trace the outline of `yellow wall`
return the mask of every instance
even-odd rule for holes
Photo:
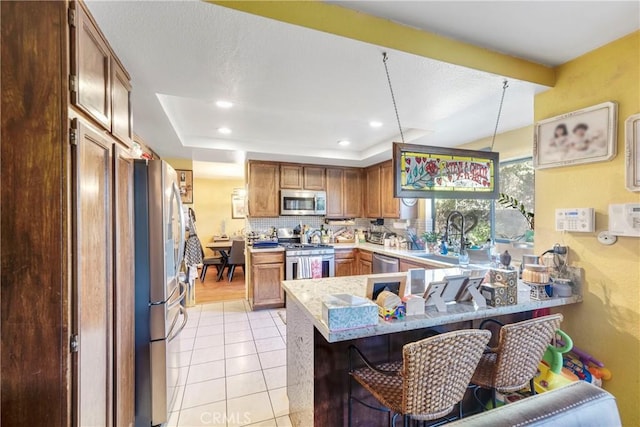
[[[533,125],[532,125],[497,134],[493,151],[500,152],[500,162],[524,158],[532,156],[533,136]],[[492,141],[492,137],[488,137],[458,146],[455,148],[478,150],[491,146]]]
[[[194,203],[193,208],[196,214],[196,224],[199,237],[203,245],[210,241],[214,234],[218,236],[221,232],[222,222],[225,221],[225,233],[231,237],[234,234],[241,231],[245,226],[245,219],[231,219],[231,201],[233,190],[237,188],[244,188],[245,184],[243,179],[214,179],[194,178]]]
[[[191,159],[177,158],[163,158],[166,162],[170,164],[174,169],[178,169],[193,170],[193,162]]]
[[[603,361],[613,374],[613,379],[605,383],[605,388],[615,395],[625,426],[640,425],[640,412],[638,408],[640,384],[640,271],[640,238],[621,237],[614,246],[604,246],[597,243],[596,234],[569,233],[562,235],[554,230],[554,209],[565,207],[595,207],[597,232],[607,229],[609,203],[640,203],[640,194],[625,190],[624,167],[624,122],[627,117],[640,111],[640,32],[636,32],[569,62],[557,68],[557,82],[554,88],[535,97],[535,117],[536,121],[608,101],[618,102],[617,156],[613,161],[541,170],[536,172],[536,252],[540,253],[557,242],[569,245],[572,264],[585,269],[584,303],[560,309],[565,317],[562,327],[572,336],[576,344]]]

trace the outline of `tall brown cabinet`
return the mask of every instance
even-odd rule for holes
[[[130,79],[83,4],[62,1],[24,2],[0,2],[2,37],[2,97],[1,170],[2,188],[1,259],[1,357],[2,379],[0,424],[66,426],[70,425],[131,426],[134,418],[133,333],[134,274],[132,231],[132,162],[128,155],[131,141]]]

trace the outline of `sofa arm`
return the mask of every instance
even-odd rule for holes
[[[448,424],[449,426],[464,427],[477,427],[481,426],[494,427],[530,426],[566,427],[617,427],[622,426],[614,396],[604,390],[583,381],[579,381],[564,387],[523,399],[519,401]]]

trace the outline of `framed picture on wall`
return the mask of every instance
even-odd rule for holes
[[[617,104],[613,102],[606,102],[601,104],[540,121],[535,126],[534,151],[534,167],[538,169],[566,166],[612,160],[616,155]]]
[[[233,193],[232,196],[231,207],[232,205],[232,219],[242,219],[246,217],[246,207],[245,196]]]
[[[186,170],[176,169],[178,180],[178,184],[181,196],[182,204],[193,204],[193,170]]]
[[[626,180],[626,186],[629,191],[640,191],[640,113],[630,116],[625,122],[626,143],[625,150]]]

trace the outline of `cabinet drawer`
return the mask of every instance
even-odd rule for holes
[[[359,256],[361,260],[365,260],[371,262],[372,260],[372,252],[363,250],[360,250],[359,252]]]
[[[252,253],[252,264],[256,265],[257,264],[284,263],[284,252],[267,252],[263,253]]]
[[[354,259],[355,255],[354,250],[350,249],[336,249],[335,252],[335,259]]]

